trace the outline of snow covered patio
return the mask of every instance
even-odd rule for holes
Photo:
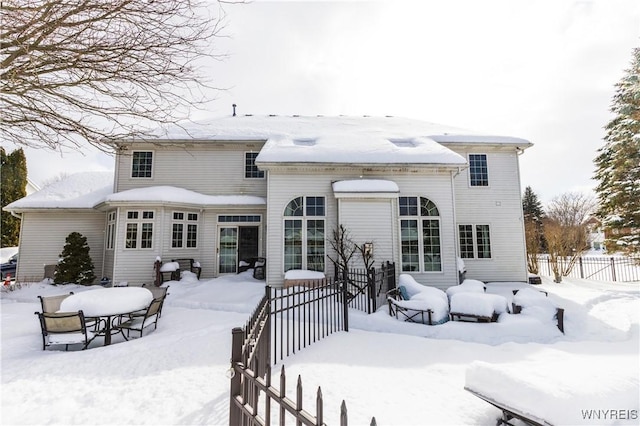
[[[639,393],[639,355],[640,291],[638,283],[600,283],[569,278],[559,285],[545,279],[539,289],[550,292],[548,297],[566,310],[564,335],[552,324],[545,326],[517,315],[504,315],[495,323],[450,322],[435,326],[403,322],[389,316],[386,305],[372,316],[353,310],[350,314],[350,333],[336,333],[284,360],[289,378],[300,374],[306,391],[305,407],[313,407],[317,385],[322,387],[326,424],[338,424],[340,402],[346,400],[351,425],[367,424],[374,415],[379,425],[470,424],[494,424],[501,411],[463,390],[470,370],[488,375],[489,384],[516,401],[532,397],[534,385],[547,375],[584,378],[561,390],[563,412],[561,420],[574,424],[637,424]],[[158,329],[141,338],[104,347],[95,341],[87,351],[41,351],[39,325],[33,312],[39,309],[38,295],[50,295],[87,290],[83,287],[34,284],[2,295],[2,424],[228,424],[229,366],[232,327],[242,326],[264,292],[264,282],[253,279],[250,271],[209,281],[188,280],[172,282]],[[604,382],[584,380],[595,376],[600,366],[618,379]],[[511,291],[511,286],[489,283],[487,292]],[[624,410],[629,419],[611,419],[606,410]],[[503,374],[518,380],[517,387],[501,379]],[[583,399],[585,391],[594,397]]]

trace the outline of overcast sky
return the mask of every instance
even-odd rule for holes
[[[379,2],[281,2],[261,1],[239,5],[225,5],[227,38],[218,39],[217,52],[230,54],[226,60],[213,63],[207,71],[215,85],[222,88],[206,112],[195,112],[192,119],[231,114],[235,102],[240,114],[361,115],[391,115],[420,119],[490,134],[521,137],[536,144],[521,156],[521,179],[523,187],[530,185],[544,202],[567,191],[587,191],[593,187],[593,160],[605,134],[603,128],[611,117],[609,111],[615,85],[630,65],[632,48],[640,46],[640,1],[636,0],[531,0],[409,1],[395,0]],[[84,155],[26,150],[30,178],[39,184],[65,173],[113,168],[113,159],[91,151]]]

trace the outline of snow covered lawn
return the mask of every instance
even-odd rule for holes
[[[562,420],[575,424],[638,424],[639,403],[639,349],[640,283],[601,283],[569,278],[559,285],[545,279],[537,288],[548,291],[553,304],[565,308],[565,334],[560,333],[553,323],[538,320],[535,316],[502,314],[497,323],[484,324],[451,322],[436,326],[400,322],[388,316],[386,307],[372,315],[351,311],[349,333],[339,332],[285,360],[290,393],[293,397],[295,379],[300,373],[305,391],[305,407],[314,407],[317,386],[323,387],[325,421],[332,426],[339,423],[339,403],[346,400],[351,425],[368,424],[372,415],[380,425],[471,424],[494,425],[500,411],[464,390],[468,372],[472,381],[480,377],[508,398],[529,399],[546,375],[576,379],[576,384],[562,389]],[[112,345],[104,348],[97,339],[86,351],[41,350],[40,328],[34,312],[40,308],[37,296],[89,290],[79,286],[54,286],[38,283],[2,295],[1,315],[2,373],[1,424],[196,424],[223,425],[228,423],[228,371],[232,327],[242,326],[264,292],[264,282],[254,280],[249,272],[208,281],[172,281],[157,330],[127,342],[117,335]],[[518,284],[488,284],[487,292],[507,296]],[[611,381],[585,380],[604,370]],[[603,419],[604,410],[617,410],[618,420]],[[622,411],[636,418],[620,419]],[[600,420],[582,418],[599,414]]]

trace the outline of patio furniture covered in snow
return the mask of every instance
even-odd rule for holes
[[[154,299],[160,299],[162,303],[161,304],[158,315],[160,317],[162,312],[162,308],[166,297],[169,293],[168,292],[169,286],[164,287],[160,287],[150,286],[144,283],[142,287],[143,287],[148,289],[152,294]],[[147,309],[144,309],[135,313],[139,316],[143,316],[146,310]]]
[[[202,267],[201,269],[200,263],[191,258],[184,258],[182,259],[172,259],[172,262],[178,263],[178,275],[177,279],[179,280],[181,278],[180,271],[189,271],[195,274],[198,280],[201,274]]]
[[[528,425],[570,425],[585,424],[612,425],[637,424],[639,394],[637,354],[614,354],[611,362],[593,364],[592,358],[558,350],[554,350],[528,358],[506,362],[490,363],[482,361],[473,361],[466,370],[464,389],[501,410],[502,415],[497,424],[523,424],[512,420],[517,419]]]
[[[512,314],[529,314],[534,315],[539,318],[555,321],[559,330],[564,333],[564,309],[556,306],[551,299],[547,298],[547,292],[526,288],[513,291]]]
[[[399,278],[399,286],[387,292],[387,299],[390,315],[408,322],[413,322],[431,325],[441,324],[448,321],[448,300],[446,295],[442,290],[432,287],[427,287],[416,282],[413,277],[407,274],[401,274]]]
[[[285,273],[284,280],[284,288],[295,286],[299,286],[312,287],[320,286],[325,284],[325,274],[322,272],[307,270],[290,270]]]
[[[77,344],[81,344],[83,351],[95,337],[94,333],[89,330],[82,310],[75,312],[35,312],[39,319],[41,327],[43,348],[44,351],[48,346],[59,345],[65,345],[65,350],[68,350],[69,345]]]
[[[485,322],[496,322],[500,314],[507,312],[507,300],[504,296],[493,294],[489,294],[474,292],[460,292],[453,295],[450,300],[450,314],[451,320]]]
[[[125,339],[128,340],[132,330],[140,333],[140,337],[142,337],[144,329],[149,326],[154,325],[154,331],[157,327],[157,323],[163,302],[164,298],[154,299],[145,311],[144,315],[139,316],[135,315],[131,315],[128,320],[116,325],[115,328],[120,331]],[[124,332],[126,329],[126,337]]]

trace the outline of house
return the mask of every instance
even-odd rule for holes
[[[87,236],[97,275],[135,284],[153,281],[154,259],[195,258],[202,266],[202,279],[237,272],[240,261],[259,256],[266,257],[266,284],[282,286],[286,270],[303,269],[332,273],[330,237],[341,224],[354,242],[368,246],[376,262],[395,261],[400,272],[411,274],[420,283],[444,288],[458,283],[457,257],[464,259],[468,277],[488,281],[527,281],[527,275],[518,155],[533,144],[521,138],[485,135],[416,120],[388,117],[227,116],[168,130],[154,138],[117,141],[114,176],[96,173],[59,183],[59,190],[48,188],[4,207],[22,218],[19,280],[42,276],[42,265],[56,262],[67,235],[74,230]],[[354,257],[354,267],[362,266],[361,259]]]

